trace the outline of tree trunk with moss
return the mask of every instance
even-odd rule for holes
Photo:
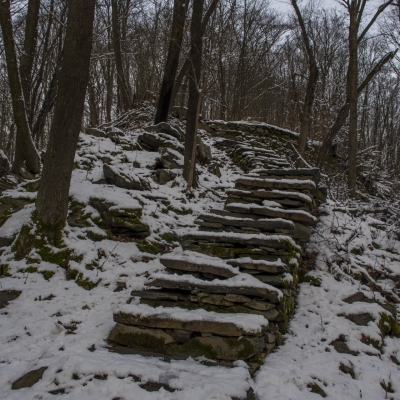
[[[49,141],[40,186],[36,203],[38,222],[44,226],[49,232],[59,230],[65,223],[68,210],[68,199],[70,183],[84,108],[85,96],[89,78],[89,70],[92,42],[94,12],[96,0],[69,0],[69,6],[67,27],[64,45],[64,51],[60,74],[57,99],[55,104],[54,115],[50,130]]]

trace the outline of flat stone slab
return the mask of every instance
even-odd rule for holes
[[[145,284],[148,287],[159,287],[166,289],[189,291],[202,291],[207,293],[224,294],[235,294],[247,296],[254,296],[262,298],[272,303],[276,303],[282,300],[283,296],[281,291],[270,285],[263,283],[256,278],[248,274],[239,274],[232,278],[221,280],[206,281],[187,275],[169,275],[161,273],[155,273],[150,277],[154,280]]]
[[[16,390],[24,388],[31,387],[35,384],[40,380],[41,380],[44,373],[48,368],[49,367],[46,366],[30,371],[15,381],[12,385],[12,390]]]
[[[268,321],[262,315],[232,314],[224,314],[207,311],[201,309],[190,311],[178,308],[173,308],[159,307],[155,308],[145,305],[124,305],[114,313],[114,321],[126,325],[140,326],[159,329],[166,329],[183,330],[193,332],[208,333],[230,337],[240,337],[244,335],[262,335],[268,326]]]
[[[271,274],[280,274],[286,272],[290,272],[290,268],[286,264],[279,260],[275,262],[271,262],[260,260],[254,260],[248,257],[249,258],[243,258],[232,260],[227,260],[226,262],[231,265],[235,267],[239,267],[241,269],[245,269],[257,271],[260,271]]]
[[[170,269],[183,271],[188,272],[197,272],[211,274],[227,278],[231,278],[239,273],[239,271],[228,264],[221,261],[206,259],[196,258],[192,256],[183,255],[181,256],[165,256],[160,258],[161,264]]]
[[[280,189],[297,190],[302,191],[302,190],[314,192],[316,191],[316,185],[314,181],[310,180],[286,179],[271,179],[249,178],[239,178],[236,182],[235,186],[239,188],[249,188],[272,189]]]
[[[281,218],[298,222],[302,224],[307,226],[316,227],[318,219],[306,211],[302,210],[290,210],[271,207],[267,207],[261,206],[257,204],[251,204],[231,203],[226,206],[227,211],[235,212],[243,214],[253,214],[260,215],[272,218]]]
[[[321,179],[320,170],[317,168],[302,168],[298,169],[273,169],[252,171],[252,173],[257,174],[261,176],[270,176],[271,178],[278,179],[311,179],[318,185]]]
[[[202,226],[208,227],[229,226],[241,228],[251,228],[256,229],[263,232],[275,232],[277,229],[294,230],[294,225],[292,221],[286,220],[280,218],[272,219],[264,219],[254,220],[250,218],[244,218],[232,216],[223,216],[210,213],[211,214],[202,214],[196,219],[195,224]]]

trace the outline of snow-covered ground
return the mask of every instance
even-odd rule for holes
[[[345,208],[331,202],[321,208],[320,222],[309,246],[309,252],[316,254],[316,268],[311,274],[315,279],[300,285],[298,304],[283,346],[269,356],[253,380],[244,363],[239,361],[235,368],[202,365],[199,361],[191,359],[167,362],[138,355],[122,355],[107,351],[106,338],[114,325],[112,312],[131,300],[130,291],[142,289],[148,274],[164,269],[156,256],[143,251],[134,242],[108,240],[94,241],[89,238],[94,234],[106,236],[106,232],[94,224],[86,227],[67,227],[64,233],[65,244],[75,252],[76,258],[69,264],[97,286],[89,291],[66,279],[64,268],[45,262],[34,264],[35,254],[30,255],[31,264],[12,260],[11,249],[6,247],[0,258],[0,265],[8,265],[9,276],[0,278],[0,291],[13,290],[22,292],[19,297],[0,310],[0,399],[53,399],[57,393],[62,399],[97,400],[165,400],[228,400],[232,398],[244,399],[250,387],[264,400],[290,399],[294,400],[320,398],[321,394],[312,393],[317,384],[329,399],[400,399],[400,369],[393,360],[400,360],[400,338],[382,337],[377,323],[372,321],[366,326],[359,326],[345,317],[354,313],[367,312],[378,318],[386,311],[375,303],[346,303],[342,300],[361,290],[367,297],[384,301],[380,293],[356,279],[359,273],[369,274],[371,269],[383,274],[371,277],[382,290],[394,294],[394,276],[400,276],[400,243],[391,238],[388,232],[378,229],[379,222],[371,217],[355,217]],[[180,177],[165,185],[159,185],[150,180],[152,190],[140,192],[94,183],[102,178],[103,159],[131,175],[149,178],[158,153],[122,149],[107,139],[82,135],[76,162],[79,168],[74,171],[70,194],[75,201],[85,204],[84,211],[91,219],[99,218],[99,213],[89,203],[90,197],[98,197],[121,208],[142,207],[142,221],[150,226],[151,232],[148,241],[179,255],[178,243],[173,243],[166,233],[180,234],[192,228],[197,215],[210,209],[223,207],[224,189],[232,186],[241,173],[221,151],[213,147],[213,153],[221,164],[222,177],[218,178],[200,167],[200,188],[192,193],[186,193],[184,180]],[[41,367],[48,367],[42,378],[31,388],[11,390],[12,383],[26,373]],[[29,220],[34,206],[28,205],[8,220],[2,228],[11,235]],[[35,195],[21,186],[2,195],[34,199]],[[331,343],[339,338],[346,340],[347,347],[358,355],[338,353]],[[145,389],[147,382],[158,382],[166,385],[155,391]],[[367,337],[383,345],[380,350],[363,342]],[[44,271],[51,271],[55,274],[46,281]],[[38,268],[36,273],[25,272],[28,267]],[[395,393],[386,393],[383,387],[389,386]],[[354,378],[343,370],[354,372]],[[132,132],[132,139],[140,132]]]

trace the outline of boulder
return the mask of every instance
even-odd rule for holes
[[[154,182],[159,183],[157,184],[163,185],[175,179],[177,175],[177,174],[170,170],[164,169],[159,169],[154,172],[153,178]]]
[[[181,142],[184,142],[184,133],[180,130],[177,129],[173,127],[169,124],[165,122],[162,122],[156,125],[151,125],[143,128],[148,132],[159,133],[163,133],[176,139]]]
[[[142,178],[134,176],[129,176],[115,167],[104,163],[103,168],[104,176],[107,183],[121,188],[141,191],[146,190],[150,190],[150,186],[149,182]]]
[[[184,159],[182,155],[177,151],[169,148],[161,148],[160,151],[161,156],[160,157],[160,163],[162,164],[163,168],[170,169],[178,169],[183,167],[184,163]]]
[[[208,172],[220,178],[221,178],[222,174],[221,173],[220,166],[215,162],[211,162],[211,163],[208,168]]]
[[[183,154],[184,150],[184,146],[175,138],[166,134],[162,133],[157,133],[145,132],[138,137],[138,142],[140,146],[144,149],[148,151],[157,152],[160,147],[167,147],[172,148],[178,151]]]
[[[209,164],[212,160],[212,155],[210,146],[206,145],[203,141],[200,136],[197,136],[197,137],[196,158],[200,165],[204,165]]]
[[[10,173],[11,167],[11,165],[7,157],[3,151],[1,149],[0,151],[0,177],[2,177],[6,176]]]
[[[42,377],[44,373],[48,368],[47,366],[43,367],[30,371],[15,381],[12,385],[12,390],[16,390],[24,388],[31,387],[39,381]]]
[[[108,137],[107,133],[97,128],[91,127],[86,127],[85,130],[86,134],[88,134],[97,137],[106,138]]]

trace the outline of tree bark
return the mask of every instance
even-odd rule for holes
[[[314,53],[306,30],[304,21],[296,0],[290,0],[294,9],[299,23],[306,51],[309,64],[309,75],[307,83],[306,93],[300,119],[300,133],[298,149],[300,155],[304,158],[308,138],[311,126],[311,114],[315,96],[315,92],[319,73]]]
[[[166,122],[168,119],[168,114],[170,106],[172,92],[174,84],[179,61],[180,54],[183,37],[186,12],[186,6],[187,0],[174,0],[174,9],[171,34],[170,39],[167,59],[160,91],[155,119],[155,124],[162,122]]]
[[[5,51],[8,75],[9,82],[12,100],[12,105],[15,123],[17,128],[14,161],[12,167],[12,172],[16,174],[22,174],[25,167],[30,173],[37,174],[40,172],[41,166],[40,159],[33,142],[27,119],[24,97],[21,84],[12,27],[12,22],[10,10],[10,0],[4,0],[0,2],[0,23],[3,35],[3,39]]]
[[[129,87],[129,83],[126,81],[125,76],[122,57],[121,44],[120,24],[119,19],[119,15],[118,0],[112,0],[112,37],[114,52],[117,75],[117,81],[119,90],[120,100],[120,104],[122,111],[128,111],[131,107],[132,102],[129,94],[131,91]]]
[[[189,94],[187,120],[185,142],[184,160],[183,177],[187,180],[189,190],[195,182],[196,168],[195,169],[196,155],[196,146],[198,119],[200,109],[201,99],[200,85],[202,62],[202,38],[203,34],[202,27],[202,16],[204,4],[204,0],[194,0],[191,25],[191,47],[189,59],[191,65],[189,78]]]
[[[36,47],[37,43],[40,0],[29,0],[28,5],[28,9],[26,19],[25,37],[24,40],[23,51],[20,58],[20,69],[21,83],[25,102],[26,110],[30,110],[31,95],[30,97],[32,78],[32,71]],[[28,119],[31,124],[32,121],[32,115],[28,115]]]
[[[45,162],[36,203],[38,221],[46,227],[46,231],[57,231],[64,225],[68,210],[68,197],[70,183],[84,108],[86,90],[89,79],[89,71],[92,41],[94,14],[96,0],[69,0],[68,18],[63,57],[59,81],[58,95],[55,106],[54,115],[50,131],[49,140],[45,158]]]
[[[169,112],[175,103],[176,98],[183,81],[188,72],[191,65],[190,58],[186,57],[185,61],[180,70],[173,86],[170,103],[170,107]],[[203,19],[201,23],[202,37],[203,37],[209,21],[216,8],[218,4],[219,0],[213,0],[206,12]]]

